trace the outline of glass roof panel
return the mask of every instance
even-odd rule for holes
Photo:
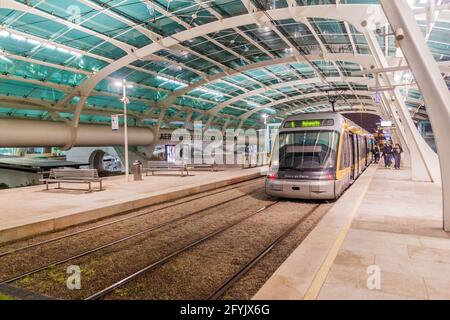
[[[57,0],[35,1],[20,0],[16,3],[27,5],[26,13],[0,8],[0,50],[1,95],[26,99],[39,99],[43,104],[62,100],[73,87],[80,86],[104,68],[129,54],[156,41],[155,37],[168,37],[158,50],[146,56],[139,54],[130,64],[115,71],[98,83],[86,104],[107,114],[109,109],[120,108],[120,89],[114,86],[115,81],[125,78],[134,86],[129,91],[131,111],[138,112],[153,107],[147,123],[155,123],[154,115],[159,113],[159,107],[153,108],[155,102],[162,102],[170,96],[176,98],[176,105],[169,109],[168,116],[175,116],[174,120],[166,122],[166,126],[180,126],[179,120],[187,116],[187,110],[198,110],[196,118],[208,118],[202,112],[240,95],[247,95],[222,111],[223,116],[232,116],[233,122],[240,123],[235,117],[258,106],[289,97],[301,97],[308,94],[319,95],[303,101],[314,104],[323,99],[324,91],[335,90],[346,92],[340,95],[341,100],[356,98],[345,82],[339,81],[341,76],[352,77],[354,72],[363,68],[355,62],[320,58],[322,54],[350,54],[371,55],[366,39],[355,27],[344,21],[309,16],[304,24],[292,19],[290,14],[267,23],[258,23],[252,18],[250,24],[222,30],[208,29],[208,33],[166,48],[165,43],[178,38],[176,33],[231,17],[248,14],[244,2],[228,0],[207,1],[191,0],[166,0],[146,1],[124,0]],[[450,61],[449,21],[439,19],[433,25],[427,41],[436,61]],[[396,57],[398,53],[391,28],[387,27],[384,35],[376,36],[381,49],[389,57]],[[287,0],[250,0],[258,9],[268,10],[287,8]],[[335,0],[295,0],[299,6],[337,5]],[[293,85],[292,81],[317,77],[337,77],[331,81]],[[378,4],[377,0],[340,0],[338,6]],[[80,121],[109,121],[107,116],[85,112]],[[408,103],[421,102],[423,98],[410,89],[408,93]],[[246,124],[261,125],[261,113],[255,113]],[[351,89],[367,91],[367,85],[363,82],[350,84]],[[428,28],[423,16],[418,22],[423,32]],[[76,93],[67,100],[75,104],[80,100]],[[280,111],[293,105],[289,102],[277,107]],[[424,1],[415,0],[415,6],[425,8]],[[246,93],[262,88],[263,93],[256,95]],[[67,112],[60,115],[70,119],[71,115]],[[12,116],[23,115],[21,110]],[[321,110],[319,105],[311,110]],[[201,80],[202,86],[194,85]],[[2,110],[12,109],[1,106]],[[36,111],[33,115],[46,111]],[[276,84],[276,89],[270,87]]]

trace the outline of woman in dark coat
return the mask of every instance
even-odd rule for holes
[[[376,145],[373,147],[373,151],[372,151],[374,156],[374,160],[376,164],[378,164],[380,159],[380,149],[378,145]]]
[[[383,150],[383,154],[385,166],[385,168],[390,168],[392,163],[392,150],[393,150],[392,146],[388,143],[387,142],[384,146]]]
[[[401,162],[401,154],[403,153],[403,149],[401,148],[400,144],[396,144],[394,148],[393,149],[393,154],[395,162],[395,169],[400,170]]]

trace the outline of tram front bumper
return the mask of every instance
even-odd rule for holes
[[[305,199],[324,200],[335,199],[335,180],[311,180],[307,181],[289,180],[272,180],[266,179],[265,189],[267,194],[272,196],[285,198],[300,199]]]

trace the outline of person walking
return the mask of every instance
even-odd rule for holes
[[[394,148],[393,149],[393,154],[395,162],[394,168],[397,170],[400,170],[401,164],[401,155],[403,152],[403,150],[400,144],[396,144]]]
[[[376,145],[373,147],[373,151],[374,159],[375,164],[378,164],[380,159],[380,149],[378,145]]]
[[[393,149],[390,143],[386,143],[383,150],[383,154],[385,166],[385,168],[390,168],[392,164],[392,151]]]

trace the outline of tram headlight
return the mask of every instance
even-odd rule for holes
[[[271,172],[273,173],[269,173],[267,178],[270,180],[274,180],[278,179],[278,173],[276,172]]]

